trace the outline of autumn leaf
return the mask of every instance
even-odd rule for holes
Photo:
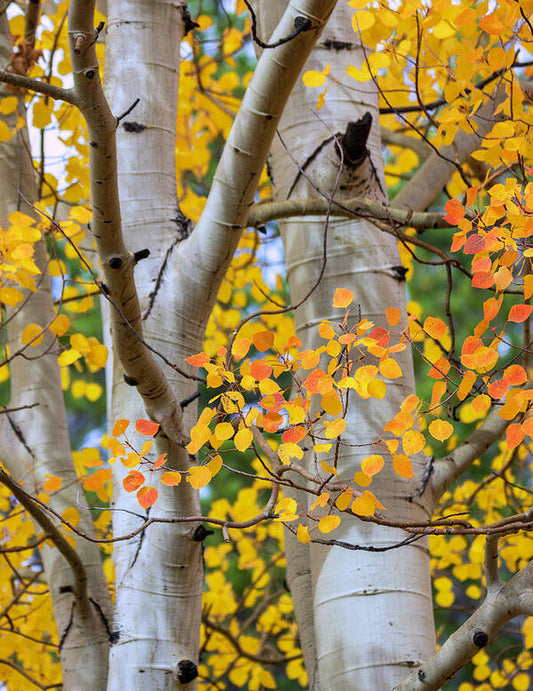
[[[508,319],[513,322],[519,323],[524,321],[529,318],[533,309],[533,305],[523,304],[517,304],[519,305],[514,305],[510,308]]]
[[[126,491],[131,492],[136,491],[145,481],[145,476],[141,472],[134,470],[130,470],[127,476],[123,480],[123,485]]]
[[[367,475],[372,476],[380,472],[384,465],[384,458],[380,455],[372,455],[363,459],[361,463],[361,468],[363,472]]]
[[[181,473],[173,471],[166,471],[161,475],[160,480],[162,484],[169,486],[174,486],[178,485],[181,481]]]
[[[154,487],[144,486],[139,489],[137,493],[137,499],[142,508],[146,510],[152,506],[155,502],[158,496],[158,492]]]
[[[447,421],[440,419],[436,419],[431,422],[428,429],[431,436],[439,441],[443,442],[450,437],[453,432],[453,426]]]
[[[113,427],[112,432],[113,437],[117,437],[125,432],[129,425],[129,420],[125,419],[117,419]]]
[[[354,295],[352,291],[348,289],[338,288],[335,293],[333,300],[333,306],[339,308],[345,308],[349,306],[352,302],[354,298]]]
[[[210,470],[205,466],[201,465],[189,468],[189,473],[187,477],[187,481],[191,484],[194,489],[200,489],[206,486],[210,482],[212,478],[212,474]]]
[[[332,531],[337,528],[340,523],[341,519],[338,515],[327,515],[319,519],[318,526],[319,531],[326,534]]]
[[[393,468],[396,473],[401,477],[409,479],[413,477],[413,470],[411,461],[407,455],[403,454],[399,454],[397,455],[393,455]]]
[[[143,435],[148,436],[154,436],[158,432],[160,425],[152,421],[142,419],[138,419],[135,423],[135,428],[137,432]]]
[[[268,350],[273,347],[275,333],[272,331],[262,331],[253,335],[253,342],[255,347],[258,351],[263,352]]]

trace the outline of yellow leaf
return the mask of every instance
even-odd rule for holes
[[[363,472],[359,471],[354,474],[354,480],[359,486],[364,487],[368,487],[372,481],[372,477]]]
[[[24,296],[18,289],[10,287],[0,287],[0,302],[10,306],[15,306],[23,300]],[[0,141],[2,141],[1,136],[1,130],[0,133]],[[0,120],[0,127],[2,124]]]
[[[448,421],[437,419],[431,422],[428,429],[431,436],[438,440],[442,442],[449,438],[453,432],[453,426]]]
[[[9,96],[7,97],[3,97],[0,101],[0,113],[4,115],[8,115],[12,113],[16,110],[18,101],[17,97],[13,96]]]
[[[153,444],[153,440],[148,440],[143,444],[140,455],[144,457],[147,453],[148,454],[151,449]]]
[[[301,524],[299,526],[298,524],[297,534],[297,540],[303,544],[307,544],[311,539],[309,533],[308,527]]]
[[[380,455],[372,455],[363,459],[361,463],[361,468],[364,473],[369,476],[372,476],[380,472],[384,465],[384,458]]]
[[[326,473],[330,474],[337,475],[337,470],[333,467],[329,465],[326,461],[322,461],[321,464],[322,470]]]
[[[66,366],[71,364],[76,361],[81,357],[81,353],[77,350],[73,348],[69,349],[71,350],[66,350],[61,353],[58,358],[58,362],[59,366]]]
[[[420,452],[424,448],[426,441],[424,435],[420,432],[416,430],[408,430],[403,436],[402,440],[403,448],[404,452],[408,455],[414,455]]]
[[[363,494],[356,498],[352,504],[351,510],[354,514],[362,516],[370,516],[374,515],[376,507],[375,499],[372,494],[368,492],[364,492]]]
[[[338,515],[328,515],[323,517],[319,519],[318,527],[319,531],[323,533],[328,533],[332,531],[337,528],[340,523],[341,519]]]
[[[51,121],[51,112],[53,111],[54,105],[53,101],[50,98],[47,105],[43,99],[39,99],[33,106],[33,126],[39,129],[44,129]]]
[[[214,435],[217,440],[222,441],[229,439],[233,436],[234,429],[231,423],[227,422],[218,423],[215,428]]]
[[[35,323],[29,323],[24,329],[22,333],[21,340],[24,345],[29,344],[32,346],[37,346],[42,342],[43,338],[43,330],[41,326]]]
[[[253,439],[253,434],[251,430],[247,428],[244,428],[239,430],[235,436],[234,441],[235,446],[239,452],[243,452],[248,449]]]
[[[6,123],[2,121],[0,121],[0,141],[8,141],[12,138],[12,133]]]
[[[289,497],[285,497],[280,500],[276,506],[275,512],[277,515],[277,520],[284,521],[291,521],[295,520],[299,517],[297,513],[297,504],[295,500]]]
[[[48,328],[55,335],[59,337],[64,335],[70,327],[70,320],[68,316],[60,314],[52,321]]]
[[[353,491],[349,488],[345,489],[336,499],[335,503],[339,510],[344,511],[347,509],[351,502],[353,495]]]
[[[324,435],[327,439],[332,439],[337,437],[344,432],[346,425],[344,418],[337,418],[329,424],[326,428]]]
[[[212,478],[211,470],[205,466],[194,466],[189,469],[189,474],[187,477],[187,481],[191,484],[194,489],[200,489],[208,484]]]
[[[370,28],[374,25],[376,20],[375,16],[372,12],[366,11],[360,11],[353,14],[352,19],[352,25],[355,32],[362,32]]]
[[[398,378],[402,376],[402,371],[400,367],[396,361],[392,358],[386,358],[380,361],[379,366],[379,371],[382,376],[388,379],[393,379]]]

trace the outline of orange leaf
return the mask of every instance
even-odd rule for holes
[[[507,392],[509,388],[509,384],[504,378],[494,381],[489,385],[487,389],[488,393],[492,398],[497,399],[503,398]]]
[[[464,207],[460,201],[456,199],[451,199],[445,204],[446,215],[444,216],[444,220],[453,225],[457,224],[465,215],[466,211]]]
[[[167,471],[162,474],[160,478],[161,483],[168,486],[174,486],[178,485],[181,481],[181,473],[173,471]]]
[[[240,360],[244,358],[248,352],[251,344],[251,340],[247,338],[240,338],[236,339],[232,345],[232,350],[231,348],[232,355],[236,360]]]
[[[450,437],[453,432],[453,427],[448,421],[437,419],[431,422],[429,426],[429,432],[431,436],[440,441],[443,442]]]
[[[449,361],[446,358],[442,357],[437,359],[430,371],[428,376],[432,378],[439,379],[448,374],[451,366]]]
[[[162,453],[156,460],[153,464],[151,468],[156,469],[162,466],[165,462],[167,458],[168,453]]]
[[[52,476],[46,473],[46,479],[43,485],[43,491],[48,492],[53,492],[60,489],[62,485],[62,478],[58,476]]]
[[[484,31],[492,35],[497,36],[501,35],[505,28],[502,22],[493,14],[484,16],[479,22],[479,27]]]
[[[513,423],[507,427],[506,432],[506,438],[509,449],[513,449],[520,445],[525,435],[525,431],[520,423]]]
[[[401,311],[397,308],[387,308],[385,312],[387,322],[390,326],[394,326],[400,322],[401,318]]]
[[[516,386],[526,383],[527,379],[527,374],[525,370],[522,366],[514,364],[509,366],[504,372],[503,377],[509,385]]]
[[[253,335],[253,342],[255,347],[258,351],[263,352],[269,350],[272,346],[274,342],[274,332],[270,331],[262,331]]]
[[[115,423],[112,430],[112,436],[116,437],[125,432],[129,425],[129,420],[125,419],[118,419]]]
[[[209,356],[205,352],[201,352],[201,353],[187,357],[186,362],[195,367],[202,367],[210,361]]]
[[[508,319],[513,322],[519,323],[524,321],[528,319],[533,309],[533,306],[526,304],[517,304],[519,305],[514,305],[510,308]]]
[[[259,381],[268,378],[272,373],[272,367],[262,359],[254,360],[251,364],[251,376],[257,381]]]
[[[269,412],[263,416],[263,428],[265,432],[272,433],[276,433],[281,425],[284,421],[283,417],[277,413],[273,412]]]
[[[384,465],[384,458],[380,455],[372,455],[363,459],[361,463],[361,468],[364,473],[369,476],[372,476],[380,472]]]
[[[149,508],[154,504],[157,499],[158,495],[158,491],[152,487],[146,486],[140,488],[137,493],[137,499],[139,503],[145,510]]]
[[[476,379],[475,373],[468,369],[464,375],[462,380],[459,386],[457,393],[459,400],[463,401],[469,393]]]
[[[335,293],[333,300],[333,306],[339,308],[344,308],[351,304],[354,298],[354,295],[352,291],[348,289],[338,288]]]
[[[137,432],[143,435],[150,436],[154,436],[159,429],[160,425],[157,423],[147,420],[142,419],[138,419],[135,423],[135,427]]]
[[[138,489],[145,481],[145,476],[138,471],[134,470],[130,470],[128,474],[123,480],[123,486],[127,492],[132,492]]]
[[[430,316],[426,318],[423,327],[424,329],[429,336],[433,338],[438,339],[445,335],[447,328],[446,324],[441,320],[434,317]]]
[[[283,433],[281,438],[283,443],[293,443],[295,444],[302,440],[307,434],[307,432],[305,428],[301,426],[297,426],[287,430]]]
[[[396,473],[402,477],[407,478],[413,478],[413,470],[411,461],[407,455],[403,454],[393,455],[393,468]]]

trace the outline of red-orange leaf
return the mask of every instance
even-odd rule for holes
[[[512,423],[507,427],[506,434],[506,438],[508,446],[511,449],[516,448],[522,441],[525,435],[525,431],[520,423]]]
[[[138,501],[142,508],[147,509],[151,507],[156,501],[158,496],[158,492],[154,487],[144,486],[139,489],[137,493],[137,497]]]
[[[210,358],[206,353],[202,352],[200,353],[186,358],[186,362],[195,367],[202,367],[209,362]]]
[[[508,367],[504,372],[504,377],[503,377],[508,384],[514,386],[518,386],[525,383],[527,380],[527,374],[524,368],[519,365],[513,364]]]
[[[142,419],[138,419],[135,423],[135,427],[137,432],[143,435],[150,436],[154,436],[159,429],[160,425],[157,423],[147,420]]]
[[[490,383],[487,390],[489,394],[492,398],[497,399],[503,398],[507,392],[509,388],[509,384],[504,378],[497,380]]]
[[[466,211],[464,207],[460,201],[456,199],[452,199],[447,202],[445,206],[446,214],[444,218],[447,222],[454,225],[458,223],[465,215]]]
[[[446,324],[441,320],[434,317],[430,316],[425,319],[423,328],[429,336],[433,338],[438,339],[445,335],[447,328]]]
[[[269,350],[272,346],[274,342],[274,332],[270,331],[262,331],[253,335],[253,342],[256,349],[261,352]]]
[[[144,475],[138,471],[134,470],[130,470],[128,474],[123,480],[123,486],[127,492],[132,492],[136,490],[144,483],[145,479]]]
[[[287,430],[283,433],[281,438],[283,443],[297,443],[303,439],[306,436],[307,432],[305,428],[301,426],[297,426]]]
[[[252,361],[251,366],[251,375],[256,381],[260,381],[269,377],[272,373],[272,367],[262,359]]]
[[[513,305],[510,310],[508,320],[514,322],[519,323],[524,321],[528,319],[533,309],[533,306],[526,304],[519,304],[517,305]]]
[[[167,453],[162,453],[156,460],[153,464],[152,469],[156,469],[162,466],[166,461],[167,457]]]

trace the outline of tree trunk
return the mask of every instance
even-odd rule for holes
[[[292,538],[287,543],[289,580],[311,687],[323,691],[389,689],[404,678],[408,669],[430,656],[435,647],[427,541],[377,553],[363,549],[380,549],[395,545],[407,536],[398,530],[370,524],[345,515],[333,537],[363,547],[361,552],[317,544],[301,545]],[[320,71],[330,62],[333,79],[323,108],[315,112],[317,92],[297,82],[279,126],[280,138],[274,142],[270,161],[276,200],[322,196],[339,199],[367,195],[385,201],[377,96],[372,82],[360,84],[346,77],[347,65],[361,66],[364,54],[351,27],[351,11],[343,4],[338,6],[305,67]],[[364,318],[386,328],[385,308],[399,307],[405,324],[406,306],[405,288],[395,239],[365,220],[351,221],[310,217],[297,218],[280,223],[285,250],[287,274],[292,304],[298,303],[318,284],[305,302],[295,312],[296,331],[306,348],[316,348],[325,343],[316,330],[321,321],[339,319],[339,312],[331,307],[336,287],[351,288]],[[397,412],[404,398],[415,390],[410,349],[397,357],[404,377],[388,382],[385,400],[351,398],[337,468],[341,479],[350,483],[363,458],[375,452],[384,455],[387,464],[369,488],[386,507],[386,517],[401,520],[426,520],[431,509],[412,498],[422,481],[424,462],[415,458],[413,480],[405,481],[393,472],[390,456],[371,444],[382,435],[384,425]],[[270,23],[283,2],[277,2],[260,12],[261,36],[268,36]],[[308,509],[308,500],[303,495],[297,496],[302,513]],[[373,123],[366,143],[363,132],[370,114]],[[344,165],[339,154],[340,140],[346,132],[343,149]],[[307,462],[315,468],[316,459],[309,456]],[[324,238],[327,231],[327,250],[324,258]],[[309,593],[313,601],[310,615]]]
[[[10,362],[11,407],[24,409],[0,416],[0,457],[14,479],[29,492],[39,494],[48,475],[62,478],[62,488],[50,497],[49,506],[61,513],[68,507],[76,507],[80,516],[78,526],[85,534],[94,535],[91,514],[79,507],[79,485],[72,458],[59,367],[57,363],[58,350],[51,332],[46,332],[42,344],[29,348],[30,361],[18,355]],[[44,546],[41,551],[46,580],[49,585],[57,627],[65,691],[78,691],[89,688],[104,691],[107,683],[108,659],[111,629],[111,602],[104,577],[98,545],[75,536],[75,548],[87,581],[87,594],[81,603],[74,592],[75,575],[68,562],[55,547]],[[37,197],[36,180],[31,158],[27,131],[25,125],[11,140],[0,143],[0,224],[7,229],[9,215],[16,210],[33,217],[38,222],[42,220],[25,201],[34,202]],[[16,352],[22,346],[21,335],[25,325],[33,322],[45,327],[55,316],[45,239],[36,242],[34,260],[42,274],[35,278],[39,288],[35,293],[24,291],[27,300],[23,310],[12,309],[6,331],[11,353]],[[12,48],[8,21],[5,12],[0,15],[0,59],[3,67],[8,63]],[[20,97],[18,115],[25,118],[24,98]],[[11,127],[15,125],[17,113],[5,118]],[[12,96],[7,87],[2,86],[0,96]]]

